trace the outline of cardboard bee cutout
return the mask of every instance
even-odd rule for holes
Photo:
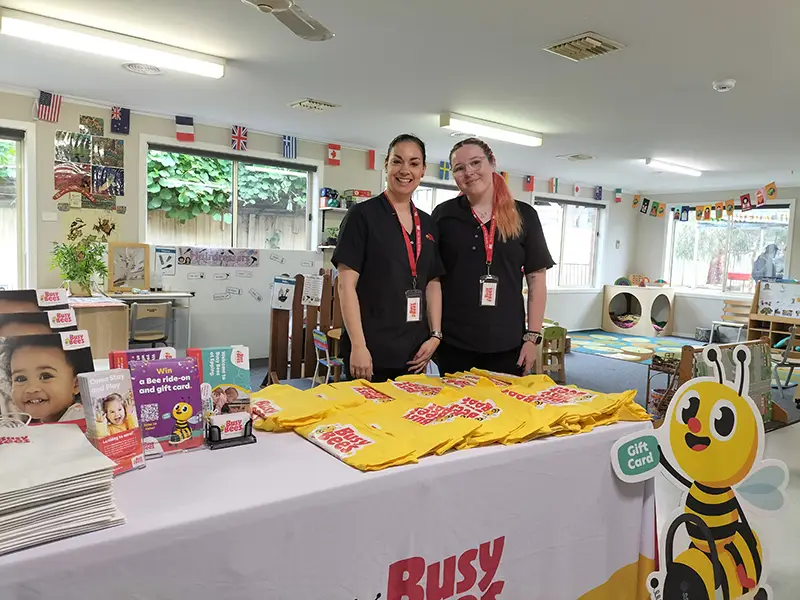
[[[768,600],[774,597],[766,581],[767,570],[761,542],[742,506],[758,511],[776,511],[784,506],[789,471],[781,461],[763,459],[765,433],[761,414],[748,394],[750,353],[745,345],[735,347],[733,355],[736,366],[735,382],[726,381],[717,346],[707,346],[702,354],[713,376],[692,379],[678,389],[669,407],[662,426],[653,432],[635,434],[619,440],[612,449],[612,464],[618,477],[627,482],[640,482],[655,476],[659,467],[674,484],[686,491],[679,512],[661,534],[661,570],[649,575],[646,584],[653,600],[732,600],[748,594],[756,600]],[[675,535],[682,526],[690,536],[689,548],[674,548]]]

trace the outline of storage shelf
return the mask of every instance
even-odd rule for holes
[[[332,245],[322,245],[318,246],[319,251],[320,250],[332,250],[336,248],[336,246]]]
[[[337,212],[346,213],[348,209],[347,208],[327,207],[321,207],[319,210],[323,212]]]

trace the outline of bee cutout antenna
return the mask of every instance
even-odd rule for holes
[[[749,366],[751,357],[748,348],[742,345],[738,345],[734,350],[734,359],[738,364],[735,384],[739,396],[743,396],[745,392],[749,393]]]
[[[706,363],[710,365],[713,364],[716,369],[716,375],[719,383],[723,385],[725,384],[724,377],[724,372],[720,361],[719,352],[717,348],[713,346],[708,346],[704,351],[704,358]]]

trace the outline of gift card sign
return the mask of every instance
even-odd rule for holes
[[[616,443],[612,452],[612,465],[618,477],[622,480],[630,483],[642,481],[652,477],[651,471],[660,465],[660,454],[659,445],[656,437],[652,435],[643,435],[632,438],[623,438]]]

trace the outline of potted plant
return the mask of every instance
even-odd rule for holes
[[[325,229],[326,239],[325,244],[330,246],[334,246],[338,243],[339,228],[337,227],[330,227]]]
[[[64,281],[68,282],[70,291],[73,296],[92,296],[92,278],[98,275],[107,277],[108,269],[105,257],[105,245],[97,236],[89,235],[75,242],[54,243],[50,268],[52,270],[58,268]]]

